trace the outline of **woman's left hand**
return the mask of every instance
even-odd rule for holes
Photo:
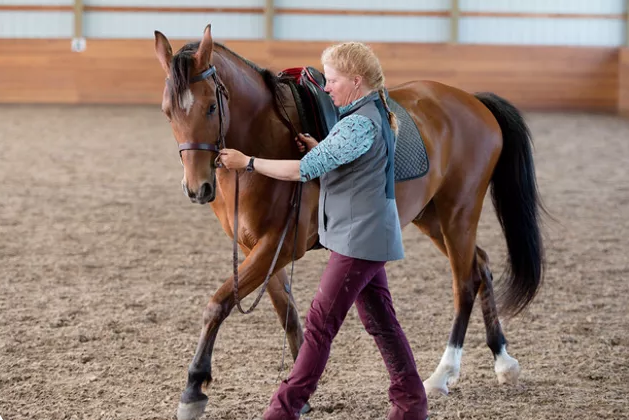
[[[239,151],[234,149],[229,149],[226,148],[219,151],[220,161],[225,168],[230,169],[242,169],[246,168],[249,162],[250,158]]]

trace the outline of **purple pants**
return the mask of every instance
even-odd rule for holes
[[[339,330],[351,306],[355,303],[361,320],[368,333],[373,336],[383,358],[390,377],[389,398],[392,404],[387,420],[425,420],[427,416],[427,401],[425,391],[417,370],[409,344],[397,320],[392,303],[383,262],[367,261],[348,257],[332,252],[316,294],[306,317],[304,341],[289,377],[281,383],[264,415],[264,420],[298,420],[301,409],[315,390],[329,357],[331,342]]]

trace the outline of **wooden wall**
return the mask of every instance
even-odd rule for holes
[[[624,48],[620,50],[619,65],[619,83],[618,112],[622,115],[629,117],[629,48]]]
[[[629,109],[629,76],[627,72],[629,54],[616,48],[606,48],[518,46],[496,46],[400,43],[396,44],[371,44],[381,59],[390,86],[415,79],[430,79],[453,85],[469,91],[493,91],[525,109],[558,109],[615,112],[620,103],[624,109]],[[95,103],[160,104],[164,75],[154,55],[152,40],[88,40],[86,50],[81,53],[70,52],[70,40],[0,39],[0,103],[57,103],[84,104]],[[225,41],[228,47],[262,66],[277,70],[289,67],[312,65],[320,68],[319,55],[328,43],[283,41]],[[175,50],[183,44],[172,42]],[[619,77],[619,68],[624,68],[623,77]],[[623,66],[619,67],[619,56],[623,59]],[[619,85],[623,90],[619,98]]]

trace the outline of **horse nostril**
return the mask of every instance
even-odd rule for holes
[[[206,182],[201,185],[201,186],[199,190],[199,197],[203,198],[211,196],[213,192],[212,190],[212,186],[210,183]]]
[[[182,187],[184,194],[190,198],[195,198],[195,193],[189,190],[186,184],[182,182]]]

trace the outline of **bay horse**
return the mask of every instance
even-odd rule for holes
[[[448,386],[458,379],[464,339],[475,298],[479,294],[486,331],[487,344],[493,354],[499,383],[517,383],[520,368],[517,360],[509,355],[498,315],[515,316],[532,301],[543,279],[544,257],[540,226],[541,204],[537,188],[530,132],[520,112],[509,102],[492,93],[471,94],[450,86],[432,81],[413,81],[389,89],[389,95],[408,111],[422,134],[431,165],[426,176],[396,184],[395,192],[401,227],[413,224],[429,237],[450,262],[453,276],[454,319],[446,349],[435,371],[424,383],[427,390],[448,393]],[[239,267],[239,297],[244,298],[263,283],[290,214],[295,183],[275,180],[252,172],[231,173],[215,162],[220,147],[235,148],[248,155],[274,159],[300,159],[289,122],[300,128],[298,112],[289,90],[276,75],[243,58],[223,45],[213,42],[209,24],[200,41],[185,45],[175,55],[166,36],[155,30],[155,53],[166,75],[161,109],[170,122],[183,166],[183,190],[193,203],[210,204],[227,235],[236,240],[246,257]],[[267,290],[285,332],[294,360],[304,338],[285,268],[293,257],[299,259],[317,243],[318,181],[303,183],[298,222],[287,231],[298,239],[283,242]],[[202,415],[208,400],[201,387],[212,382],[211,366],[213,347],[221,324],[237,303],[232,275],[211,297],[203,312],[203,323],[197,348],[188,369],[187,385],[180,398],[178,416],[179,420],[194,419]],[[495,300],[492,275],[487,254],[476,243],[477,229],[485,195],[490,185],[493,203],[507,243],[508,262],[503,281],[504,291]],[[236,176],[240,182],[239,213],[234,216]]]

